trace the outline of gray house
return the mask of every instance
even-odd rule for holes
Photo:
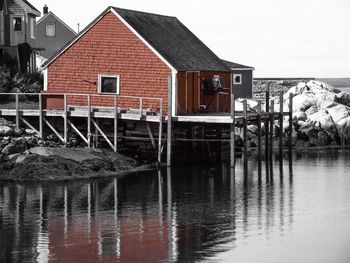
[[[233,62],[222,60],[231,70],[232,78],[233,91],[235,95],[236,98],[252,98],[253,94],[253,71],[256,69],[253,67],[247,66]]]
[[[37,40],[37,44],[46,49],[42,51],[39,54],[48,59],[61,49],[76,36],[76,32],[72,29],[53,13],[54,12],[49,11],[47,6],[45,5],[43,9],[43,16],[36,24],[36,28],[37,32],[36,36]]]
[[[0,0],[0,57],[9,56],[18,61],[19,70],[26,72],[27,71],[35,71],[35,54],[37,50],[36,39],[36,29],[35,31],[36,18],[41,15],[37,9],[26,0]]]

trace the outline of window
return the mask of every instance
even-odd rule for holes
[[[13,20],[13,27],[14,31],[22,31],[22,21],[21,17],[14,17]]]
[[[242,84],[242,74],[233,74],[233,84]]]
[[[56,35],[56,26],[54,22],[50,22],[46,23],[46,36],[49,37],[55,37]]]
[[[31,38],[35,38],[35,20],[34,18],[30,18],[30,36]]]
[[[99,83],[98,92],[100,93],[104,93],[119,94],[120,79],[119,75],[99,75]]]

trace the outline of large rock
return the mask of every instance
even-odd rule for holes
[[[350,106],[350,93],[346,92],[341,92],[336,95],[336,100],[339,104],[340,103],[344,105]]]
[[[350,108],[346,106],[341,104],[338,104],[332,107],[327,108],[328,113],[330,114],[333,120],[337,125],[339,121],[350,116]]]
[[[301,111],[297,112],[294,112],[293,115],[293,119],[295,119],[299,121],[306,121],[307,119],[308,118],[306,113]]]
[[[332,115],[329,115],[327,110],[323,109],[316,113],[308,116],[311,121],[314,121],[319,128],[326,130],[330,132],[334,132],[335,130],[335,125],[331,116]]]
[[[19,138],[13,143],[8,145],[2,150],[2,154],[9,155],[15,154],[18,153],[22,153],[26,151],[27,149],[27,143],[25,139],[23,138]]]
[[[13,135],[13,129],[11,127],[7,126],[0,126],[0,136],[9,136]]]
[[[334,93],[334,87],[331,86],[325,83],[318,81],[317,81],[311,80],[313,81],[310,81],[306,84],[308,92],[309,91],[310,91],[315,94],[318,93],[323,93],[330,92]]]
[[[29,150],[30,153],[42,156],[47,156],[45,157],[54,156],[60,156],[60,157],[72,160],[79,162],[82,162],[86,160],[101,159],[100,153],[101,152],[97,151],[82,149],[72,149],[58,148],[40,147],[36,147]]]
[[[315,105],[316,105],[315,100],[311,95],[301,94],[299,95],[298,95],[293,98],[293,112],[306,111],[311,107]]]

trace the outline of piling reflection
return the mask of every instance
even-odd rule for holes
[[[243,240],[253,235],[265,234],[268,239],[276,230],[283,234],[288,219],[288,226],[293,227],[293,176],[291,172],[288,181],[281,176],[274,176],[271,168],[264,173],[262,165],[251,160],[238,161],[236,170],[225,166],[213,168],[192,167],[167,169],[161,171],[144,173],[126,178],[64,184],[48,186],[36,185],[23,186],[12,184],[0,185],[0,248],[0,259],[9,259],[16,262],[34,261],[43,262],[143,262],[146,257],[149,262],[181,262],[202,260],[219,252],[234,249]]]

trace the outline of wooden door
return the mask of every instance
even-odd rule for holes
[[[200,93],[199,76],[199,72],[187,72],[186,85],[186,108],[188,113],[194,113],[199,111],[200,107]]]

